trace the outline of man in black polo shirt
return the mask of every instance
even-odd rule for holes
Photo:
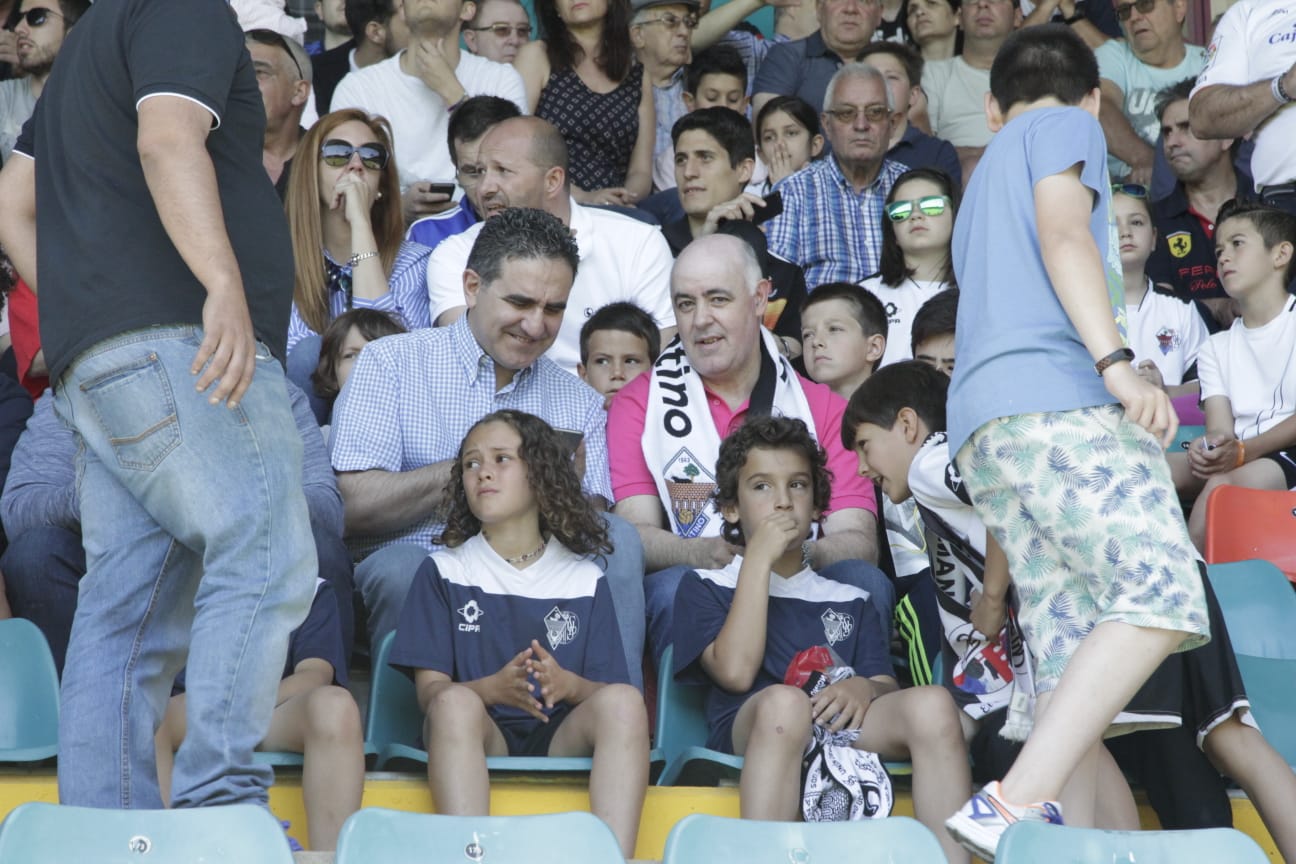
[[[290,240],[282,209],[260,160],[265,113],[243,35],[224,0],[99,0],[71,31],[41,100],[0,180],[0,239],[40,301],[42,342],[60,417],[76,431],[84,456],[79,488],[88,571],[82,582],[61,687],[59,782],[62,803],[102,807],[159,807],[153,739],[177,670],[188,661],[188,734],[174,762],[173,806],[266,802],[272,771],[253,762],[253,749],[267,731],[291,630],[302,621],[310,603],[317,562],[302,487],[302,444],[293,421],[281,368],[293,282]]]
[[[1146,266],[1146,272],[1154,282],[1168,284],[1181,299],[1202,302],[1221,326],[1227,327],[1233,320],[1231,302],[1216,276],[1216,258],[1213,238],[1216,214],[1223,203],[1235,197],[1251,198],[1251,179],[1236,172],[1232,159],[1231,140],[1198,139],[1189,128],[1188,100],[1195,80],[1187,79],[1161,92],[1156,109],[1166,156],[1177,182],[1170,195],[1152,204],[1151,209],[1158,236],[1156,246]]]

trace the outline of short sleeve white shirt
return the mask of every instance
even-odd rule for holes
[[[924,303],[949,287],[949,283],[942,281],[919,281],[908,277],[898,286],[885,285],[879,275],[861,281],[860,285],[873,294],[882,302],[887,314],[887,335],[886,348],[878,368],[912,358],[911,331],[914,317]]]
[[[331,103],[331,109],[356,108],[387,118],[392,126],[396,159],[402,190],[417,181],[454,182],[455,171],[447,143],[448,112],[446,102],[418,78],[402,71],[400,65],[401,52],[388,59],[347,74],[338,84]],[[521,76],[513,67],[461,51],[455,75],[468,96],[489,95],[508,99],[526,113],[525,91]]]
[[[928,111],[934,136],[947,140],[955,146],[985,147],[991,137],[984,110],[984,96],[990,89],[990,71],[971,67],[961,56],[945,60],[930,61],[925,65],[922,77],[922,86],[928,97]]]
[[[1296,298],[1289,298],[1283,312],[1261,327],[1247,328],[1239,316],[1228,330],[1212,335],[1202,349],[1197,360],[1202,402],[1212,397],[1225,395],[1230,401],[1235,422],[1234,433],[1237,438],[1245,440],[1261,434],[1296,412]]]
[[[1198,77],[1194,93],[1207,86],[1224,84],[1238,86],[1269,80],[1286,72],[1296,61],[1296,4],[1274,0],[1238,0],[1224,15],[1217,26],[1207,52],[1207,64]],[[1296,148],[1291,145],[1296,139],[1296,103],[1288,103],[1259,126],[1254,138],[1255,147],[1250,168],[1258,191],[1265,186],[1296,181]]]
[[[1184,374],[1196,363],[1201,348],[1209,338],[1209,333],[1200,314],[1192,304],[1169,294],[1156,291],[1149,287],[1139,305],[1127,305],[1128,323],[1128,336],[1137,364],[1145,360],[1153,361],[1160,372],[1164,384],[1172,386],[1182,384]]]
[[[571,198],[571,227],[574,231],[580,258],[577,273],[557,338],[545,356],[574,375],[580,358],[579,332],[586,319],[603,306],[618,301],[633,302],[650,314],[660,329],[676,326],[669,294],[669,282],[673,259],[667,242],[658,227],[610,211],[579,205]],[[472,247],[485,222],[476,224],[465,231],[441,241],[428,261],[428,279],[431,321],[435,322],[444,312],[465,305],[462,276]]]

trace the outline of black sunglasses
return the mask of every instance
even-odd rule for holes
[[[43,7],[34,7],[25,12],[20,15],[20,19],[25,19],[28,27],[39,27],[45,24],[48,19],[48,16],[52,15],[61,18],[65,17],[60,13],[51,9]]]
[[[1155,8],[1157,0],[1135,0],[1135,2],[1125,3],[1115,6],[1115,13],[1120,21],[1128,21],[1131,17],[1134,10],[1146,15]]]
[[[331,139],[324,142],[320,150],[320,155],[323,162],[330,167],[343,167],[349,163],[353,155],[359,153],[363,167],[373,170],[384,170],[390,158],[388,148],[383,143],[373,142],[358,145],[339,139]]]
[[[287,38],[273,30],[262,28],[246,31],[246,37],[259,44],[278,47],[287,53],[293,63],[299,80],[305,80],[304,74],[291,47],[288,43]]]

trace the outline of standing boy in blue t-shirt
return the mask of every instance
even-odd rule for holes
[[[989,784],[946,822],[952,834],[976,853],[992,861],[1003,830],[1018,819],[1061,822],[1058,795],[1069,782],[1092,789],[1100,740],[1111,721],[1167,654],[1209,641],[1204,594],[1162,449],[1178,425],[1168,396],[1136,374],[1119,322],[1124,309],[1118,252],[1110,216],[1110,187],[1103,134],[1097,119],[1100,101],[1098,69],[1092,53],[1068,27],[1050,25],[1019,31],[1006,41],[993,63],[986,118],[995,134],[970,183],[955,227],[953,250],[960,293],[957,356],[948,405],[949,445],[978,514],[1006,553],[1020,599],[1022,626],[1037,633],[1037,719],[1021,755],[1003,780]],[[1071,812],[1072,823],[1092,824],[1093,812]]]

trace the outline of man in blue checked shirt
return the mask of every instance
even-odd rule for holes
[[[769,252],[802,266],[809,289],[834,281],[858,282],[878,271],[882,239],[881,224],[884,201],[896,179],[909,167],[885,158],[894,124],[900,119],[883,76],[872,66],[852,62],[841,67],[830,81],[825,95],[822,121],[832,154],[787,177],[775,187],[783,196],[784,213],[766,224]]]
[[[332,460],[345,506],[347,541],[359,560],[354,577],[369,614],[369,632],[374,645],[395,628],[413,576],[441,533],[439,514],[452,462],[468,429],[485,415],[506,407],[534,414],[556,428],[582,436],[574,457],[587,495],[611,501],[603,399],[596,391],[543,356],[558,334],[579,261],[575,240],[562,221],[538,209],[510,208],[486,222],[472,247],[462,279],[468,313],[450,325],[388,337],[366,345],[336,403],[331,438]],[[635,529],[615,517],[607,517],[615,552],[607,558],[605,568],[633,681],[639,687],[644,630],[642,549]]]

